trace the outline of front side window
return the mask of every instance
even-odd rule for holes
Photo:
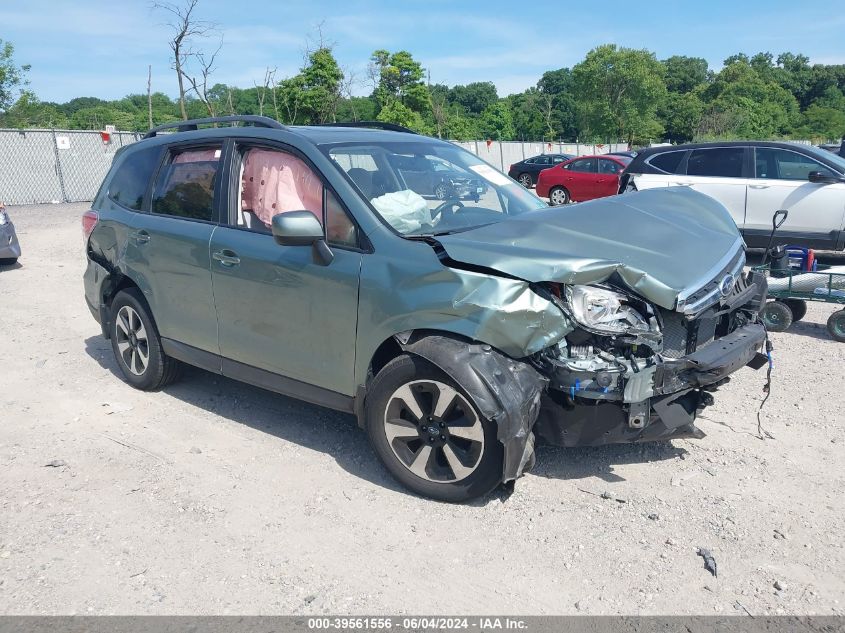
[[[405,236],[443,235],[505,220],[510,216],[547,207],[541,200],[473,154],[454,145],[436,141],[421,140],[408,142],[387,142],[327,144],[319,147],[349,179],[381,219],[398,233]]]
[[[732,147],[730,148],[713,148],[693,150],[688,160],[687,175],[698,176],[741,178],[743,173],[744,147]]]
[[[306,210],[312,212],[325,228],[327,243],[337,246],[358,247],[357,227],[332,192],[324,187],[322,179],[305,161],[294,155],[280,150],[261,148],[248,148],[242,153],[239,198],[239,210],[236,221],[238,226],[256,232],[270,234],[273,217],[286,212]]]
[[[168,162],[158,174],[153,196],[152,211],[155,213],[197,220],[211,221],[213,217],[214,188],[220,161],[221,145],[179,150],[171,150]]]
[[[541,157],[536,158],[534,162],[538,165],[549,165],[550,161],[549,157],[545,156],[541,156]]]
[[[134,210],[142,210],[143,200],[154,172],[159,162],[160,146],[148,148],[135,150],[126,158],[118,168],[109,184],[108,197],[115,202],[126,208]]]
[[[756,177],[760,178],[807,181],[810,172],[818,171],[826,175],[834,175],[830,169],[816,160],[793,151],[776,148],[759,148],[755,149],[755,163]]]

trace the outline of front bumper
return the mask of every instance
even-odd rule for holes
[[[767,334],[761,324],[751,323],[682,358],[662,362],[646,374],[648,381],[648,397],[641,401],[575,397],[561,391],[551,390],[544,396],[534,432],[543,441],[560,446],[592,446],[605,444],[650,441],[704,436],[693,424],[698,412],[713,399],[708,393],[735,371],[747,365],[758,370],[767,360],[760,352]],[[641,383],[631,390],[626,384],[626,393],[645,391]]]
[[[0,225],[0,259],[18,259],[21,255],[21,250],[15,230],[14,226],[10,220],[6,224]]]

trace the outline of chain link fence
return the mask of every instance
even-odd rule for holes
[[[0,200],[10,205],[91,201],[95,195],[118,149],[140,139],[140,133],[37,129],[0,129]],[[481,140],[454,142],[506,173],[511,164],[532,156],[545,153],[561,153],[579,155],[602,153],[627,149],[627,145],[620,143],[602,145],[532,142],[504,142]]]
[[[93,199],[119,148],[139,140],[140,134],[128,132],[108,132],[68,130],[26,129],[0,129],[0,200],[8,204],[23,204],[73,202],[89,201]]]

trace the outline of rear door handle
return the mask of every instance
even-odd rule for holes
[[[233,267],[240,264],[240,258],[232,250],[224,249],[225,250],[214,252],[212,255],[213,259],[220,262],[221,265],[227,267]]]
[[[756,184],[754,185],[750,185],[748,186],[752,189],[765,189],[769,188],[769,185]]]
[[[148,243],[150,240],[150,234],[145,230],[141,230],[132,234],[132,237],[137,243],[142,244]]]

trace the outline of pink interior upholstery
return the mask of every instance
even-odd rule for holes
[[[282,152],[258,149],[252,149],[247,152],[244,160],[241,203],[243,211],[252,211],[265,225],[270,226],[273,215],[296,210],[310,210],[322,223],[322,183],[305,163],[294,156]]]
[[[215,161],[219,160],[219,155],[220,149],[211,149],[191,150],[183,152],[175,156],[172,162],[175,164],[180,163],[202,162]]]

